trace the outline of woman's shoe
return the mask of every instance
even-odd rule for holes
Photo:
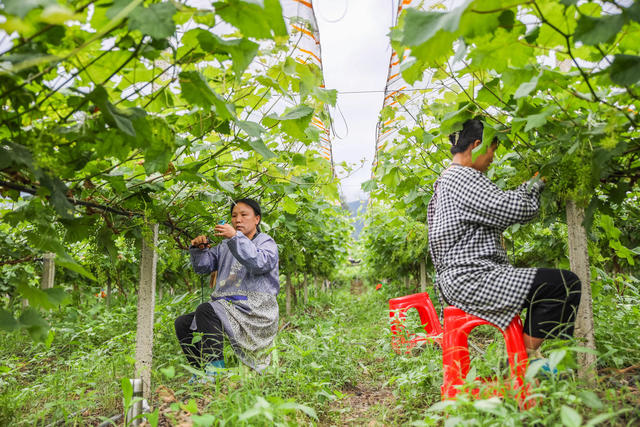
[[[221,370],[225,368],[225,364],[224,359],[218,359],[220,360],[215,360],[207,363],[205,367],[205,372],[206,376],[210,378],[214,378],[219,374]]]
[[[529,361],[529,369],[535,369],[535,376],[539,378],[549,379],[557,376],[558,372],[557,368],[551,366],[548,358],[536,358]]]

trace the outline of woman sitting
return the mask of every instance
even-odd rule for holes
[[[211,248],[205,235],[192,239],[190,251],[191,262],[197,274],[209,274],[217,270],[217,284],[210,301],[199,305],[194,312],[178,317],[175,322],[175,330],[181,346],[190,364],[198,369],[204,367],[207,375],[215,375],[217,368],[224,368],[223,349],[223,333],[228,337],[234,351],[243,363],[258,371],[263,370],[270,362],[270,350],[278,329],[279,310],[276,298],[279,290],[278,249],[273,239],[259,230],[261,211],[259,204],[251,199],[239,199],[231,205],[231,224],[220,224],[215,227],[215,235],[223,237],[222,243]],[[194,343],[194,333],[202,333],[202,338]]]
[[[484,175],[492,161],[498,143],[495,139],[485,152],[472,159],[472,151],[482,143],[483,123],[476,119],[465,121],[462,130],[450,135],[452,162],[434,184],[434,192],[428,207],[428,232],[430,252],[436,269],[438,288],[447,303],[490,322],[503,329],[509,325],[514,316],[526,307],[527,311],[524,327],[524,342],[530,360],[542,358],[539,348],[545,338],[571,336],[581,293],[581,283],[572,271],[544,268],[516,268],[509,264],[506,252],[501,243],[502,233],[512,224],[529,222],[538,214],[540,193],[544,186],[544,181],[535,178],[510,191],[502,191]]]

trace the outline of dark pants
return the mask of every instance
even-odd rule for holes
[[[221,322],[210,304],[207,302],[199,305],[194,312],[179,316],[175,321],[175,328],[177,337],[189,363],[196,368],[200,368],[207,363],[214,360],[218,360],[223,358],[223,331]],[[197,330],[193,331],[189,329],[195,316],[197,326]],[[195,333],[202,333],[202,338],[196,342],[193,342]]]
[[[573,272],[566,270],[539,268],[535,277],[533,285],[528,295],[524,306],[527,310],[524,327],[524,332],[530,336],[537,338],[568,338],[573,335],[575,319],[581,295],[581,283],[578,277]]]

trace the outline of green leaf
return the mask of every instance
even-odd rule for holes
[[[149,117],[148,122],[151,131],[150,136],[146,141],[144,148],[144,166],[145,172],[149,175],[155,172],[165,173],[168,169],[169,164],[175,152],[175,135],[163,117]]]
[[[2,141],[0,147],[0,170],[14,165],[17,166],[24,166],[33,171],[33,157],[28,148],[22,145],[8,141]]]
[[[57,305],[52,304],[49,299],[47,294],[42,290],[36,287],[31,286],[28,284],[23,282],[16,285],[16,289],[23,297],[29,301],[30,306],[35,307],[39,307],[43,308],[47,310],[53,309],[57,307]]]
[[[224,2],[217,2],[213,4],[216,12],[222,19],[239,29],[245,37],[264,38],[271,38],[271,27],[264,10],[260,5],[246,1],[238,0],[228,0]],[[276,22],[276,26],[281,25]],[[271,14],[273,13],[273,9],[271,9]]]
[[[215,423],[216,419],[216,417],[210,414],[204,414],[202,415],[192,415],[191,418],[192,422],[197,426],[207,427],[211,426]]]
[[[526,34],[525,39],[526,43],[532,44],[536,41],[540,33],[541,26],[538,26]]]
[[[405,18],[403,31],[402,44],[406,46],[415,46],[420,45],[430,40],[437,32],[441,30],[453,33],[458,30],[458,26],[462,15],[472,0],[465,0],[462,5],[448,12],[424,12],[412,8],[408,9]]]
[[[497,397],[491,397],[493,398],[479,400],[473,404],[475,409],[486,412],[490,412],[494,410],[502,405],[502,401]]]
[[[12,15],[16,15],[22,19],[32,10],[38,8],[50,5],[57,5],[57,0],[3,0],[4,9],[3,10],[4,13]]]
[[[129,16],[129,28],[133,30],[138,30],[144,34],[150,36],[155,39],[161,39],[169,37],[175,33],[176,27],[173,21],[173,16],[177,10],[171,2],[162,2],[153,4],[148,7],[136,7]]]
[[[495,137],[496,133],[496,129],[491,126],[487,123],[485,123],[483,129],[482,143],[479,146],[472,150],[472,159],[474,162],[478,155],[485,154],[492,143]]]
[[[199,412],[197,403],[195,399],[189,399],[189,401],[185,404],[180,404],[180,407],[184,410],[192,414],[196,414]]]
[[[166,368],[160,368],[161,373],[166,377],[166,378],[171,379],[175,376],[175,368],[172,366],[170,366]]]
[[[395,189],[399,184],[401,180],[401,177],[399,169],[400,168],[394,167],[389,170],[389,172],[382,177],[381,182],[386,186],[391,189]]]
[[[227,54],[231,57],[233,65],[232,66],[237,81],[241,79],[243,73],[253,60],[258,52],[259,45],[247,39],[242,39],[224,40],[208,31],[197,29],[189,32],[195,32],[201,48],[209,54],[219,54],[223,53]]]
[[[19,322],[15,319],[11,313],[7,311],[0,307],[0,329],[7,331],[13,331],[19,327]]]
[[[577,23],[576,29],[574,33],[574,39],[587,45],[594,45],[611,41],[620,31],[624,23],[624,18],[622,14],[612,14],[597,18],[592,17],[582,14]]]
[[[232,194],[234,191],[234,183],[231,181],[224,181],[220,179],[219,175],[216,175],[215,179],[216,181],[217,187],[226,192]]]
[[[282,8],[280,0],[264,0],[265,17],[270,26],[273,31],[274,36],[287,36],[288,34],[287,27],[285,22]]]
[[[314,409],[305,405],[299,404],[295,402],[286,402],[278,405],[278,409],[289,409],[298,410],[304,412],[308,416],[313,419],[318,419],[316,413]]]
[[[596,410],[600,410],[604,408],[603,404],[599,398],[593,391],[587,389],[578,391],[578,395],[584,404],[591,408]]]
[[[136,133],[129,115],[116,107],[109,101],[107,92],[103,86],[98,85],[92,92],[87,95],[87,99],[93,102],[104,116],[107,123],[117,128],[126,134],[135,137]]]
[[[25,328],[33,339],[37,341],[43,341],[47,337],[47,333],[49,329],[49,326],[45,319],[36,310],[31,307],[27,307],[23,312],[19,319],[21,326]]]
[[[529,131],[529,130],[543,126],[547,121],[547,117],[553,114],[556,108],[553,107],[549,107],[542,112],[537,114],[530,115],[525,118],[527,124],[525,128],[525,132]]]
[[[265,145],[265,144],[262,140],[258,138],[259,139],[250,139],[246,141],[251,147],[255,151],[259,154],[266,160],[277,156]]]
[[[293,120],[310,116],[313,114],[314,110],[312,107],[303,104],[295,107],[289,110],[284,114],[277,119],[283,121],[289,120]]]
[[[282,207],[284,211],[291,214],[295,214],[298,208],[297,204],[294,200],[287,196],[282,199]]]
[[[532,78],[529,82],[525,82],[520,85],[514,94],[514,98],[518,99],[526,96],[530,94],[534,90],[535,90],[538,84],[539,79],[539,75]]]
[[[93,274],[86,270],[83,266],[79,264],[68,254],[62,250],[58,250],[56,253],[56,259],[55,264],[68,269],[77,273],[94,281],[97,281]]]
[[[123,392],[123,400],[124,400],[123,404],[126,412],[130,406],[131,405],[131,401],[133,397],[133,387],[129,379],[130,378],[123,377],[121,380],[121,388]]]
[[[179,77],[182,90],[181,95],[187,102],[194,104],[207,109],[214,107],[218,116],[224,119],[232,119],[235,114],[232,105],[227,104],[225,100],[211,89],[202,74],[196,71],[186,71],[180,73]]]
[[[159,422],[159,408],[156,408],[153,412],[147,413],[146,412],[144,416],[152,427],[157,427]]]
[[[45,8],[39,17],[41,22],[53,25],[63,25],[67,21],[74,19],[75,15],[74,11],[69,8],[59,4],[53,4],[55,5],[50,5]]]
[[[248,121],[244,121],[238,120],[236,123],[237,126],[244,131],[251,137],[259,138],[261,134],[267,132],[264,128],[257,123]]]
[[[49,302],[55,307],[68,303],[71,300],[70,295],[61,288],[57,287],[52,288],[43,290]]]
[[[40,180],[42,186],[48,190],[50,194],[50,202],[56,211],[62,218],[69,219],[73,218],[74,210],[74,206],[69,201],[66,194],[68,190],[66,186],[58,177],[43,173],[42,174]]]
[[[564,426],[571,427],[577,427],[581,426],[582,422],[582,416],[576,411],[572,408],[565,405],[562,405],[560,413],[562,422]]]
[[[600,219],[600,227],[604,230],[606,234],[609,239],[619,239],[621,232],[617,227],[615,227],[614,221],[612,217],[608,215],[602,215]]]
[[[628,55],[623,55],[615,55],[612,65],[607,69],[609,73],[610,77],[613,82],[622,86],[630,86],[640,81],[640,56]]]

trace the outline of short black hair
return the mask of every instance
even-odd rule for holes
[[[482,121],[476,118],[467,120],[463,124],[463,129],[449,135],[449,139],[452,145],[450,149],[451,153],[454,154],[466,151],[469,146],[475,141],[478,140],[482,141],[483,131],[484,126]]]
[[[259,232],[259,223],[261,222],[262,216],[261,212],[261,208],[259,204],[256,200],[249,198],[242,198],[234,201],[232,203],[230,207],[230,214],[232,215],[234,207],[239,203],[243,203],[249,206],[253,209],[254,213],[256,216],[260,216],[260,220],[257,227],[256,227]]]

